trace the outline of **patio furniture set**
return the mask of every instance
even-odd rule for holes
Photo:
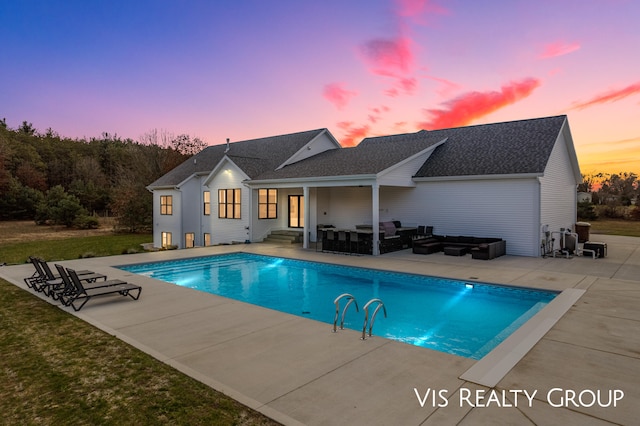
[[[412,248],[414,253],[419,254],[430,254],[443,251],[445,255],[458,256],[462,256],[471,253],[473,259],[489,260],[506,254],[506,241],[500,238],[489,238],[466,236],[450,236],[432,235],[419,238],[413,240]]]
[[[97,296],[112,295],[130,296],[133,300],[138,300],[142,290],[140,286],[116,279],[108,280],[105,275],[86,270],[78,271],[55,264],[58,274],[54,274],[47,262],[35,257],[29,257],[30,262],[35,266],[35,271],[30,277],[24,278],[25,285],[30,288],[60,302],[65,306],[71,306],[75,311],[79,311],[90,299]]]
[[[351,254],[372,254],[373,242],[373,226],[368,224],[360,224],[355,226],[355,229],[338,229],[330,225],[319,225],[318,228],[319,237],[322,242],[322,252],[335,252]],[[403,227],[400,221],[395,221],[391,222],[380,222],[379,227],[379,248],[381,254],[404,249],[411,247],[412,239],[417,233],[417,227]]]

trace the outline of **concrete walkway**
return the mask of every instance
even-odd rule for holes
[[[592,239],[608,243],[608,258],[528,258],[505,256],[489,261],[440,254],[415,255],[406,250],[377,257],[324,254],[298,248],[260,244],[213,247],[61,262],[67,267],[92,270],[142,285],[144,290],[139,301],[107,297],[90,301],[79,313],[67,311],[137,347],[164,362],[285,424],[332,425],[469,425],[488,424],[523,425],[578,425],[637,424],[640,412],[640,238],[593,235]],[[471,280],[559,290],[570,288],[587,290],[583,296],[492,389],[460,378],[476,361],[375,337],[362,342],[357,331],[346,330],[332,334],[330,325],[183,288],[113,268],[118,265],[206,255],[239,250],[304,259]],[[0,277],[26,289],[21,278],[32,274],[32,265],[0,267]]]

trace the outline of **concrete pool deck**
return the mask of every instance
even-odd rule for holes
[[[636,424],[640,414],[640,238],[593,235],[591,239],[608,243],[607,258],[529,258],[506,256],[489,261],[439,254],[415,255],[407,250],[374,257],[318,253],[297,247],[262,244],[222,246],[59,262],[76,269],[89,269],[144,286],[140,300],[106,297],[92,300],[78,313],[61,306],[65,310],[284,424],[332,425],[341,424],[463,425],[494,424],[579,425]],[[362,341],[358,331],[344,330],[332,334],[330,325],[183,288],[113,268],[117,265],[217,254],[232,251],[241,251],[461,279],[558,290],[571,289],[586,290],[580,299],[492,389],[460,378],[476,361],[375,337]],[[26,289],[22,279],[32,273],[32,265],[0,267],[0,277]],[[611,390],[625,392],[615,406],[606,407]],[[566,400],[573,392],[584,397],[574,399],[578,406]],[[531,403],[522,391],[535,394]],[[592,404],[593,396],[600,394],[600,403]],[[328,301],[327,310],[333,315],[332,301]]]

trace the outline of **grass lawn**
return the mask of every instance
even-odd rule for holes
[[[152,241],[152,236],[148,234],[107,234],[98,236],[74,237],[62,239],[4,243],[0,245],[0,263],[15,264],[28,262],[28,256],[36,256],[48,261],[56,261],[76,259],[83,257],[98,257],[123,254],[142,251],[140,244]]]
[[[90,425],[107,424],[119,425],[150,424],[183,425],[272,425],[277,423],[243,406],[234,400],[185,375],[110,335],[69,314],[0,278],[0,411],[2,424]]]
[[[0,278],[0,424],[87,425],[157,424],[174,425],[273,425],[277,423],[93,326]],[[0,263],[14,264],[26,262],[28,255],[37,255],[49,261],[73,259],[90,254],[97,256],[119,255],[130,250],[141,250],[140,244],[152,241],[151,235],[116,235],[105,229],[90,231],[58,230],[36,226],[31,222],[0,222]]]
[[[590,232],[598,234],[618,235],[625,236],[640,237],[640,222],[636,221],[622,220],[613,220],[597,219],[599,220],[589,221],[591,225]]]

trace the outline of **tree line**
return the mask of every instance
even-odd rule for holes
[[[640,220],[640,181],[635,173],[631,172],[622,172],[620,173],[598,173],[582,176],[583,181],[578,187],[578,192],[585,192],[590,194],[592,200],[579,203],[578,216],[584,219],[596,219],[600,214],[608,218]]]
[[[175,135],[155,129],[141,136],[138,141],[123,139],[114,134],[103,133],[100,138],[76,139],[61,137],[50,128],[41,134],[27,120],[14,130],[7,126],[5,118],[0,123],[0,220],[32,219],[41,224],[60,224],[71,227],[89,228],[97,226],[96,215],[115,215],[119,227],[130,232],[152,229],[152,195],[145,187],[204,148],[207,144],[198,138],[185,134]],[[579,217],[594,220],[597,216],[595,208],[607,217],[618,218],[630,214],[632,219],[640,219],[640,208],[627,208],[633,204],[640,204],[640,181],[635,173],[599,174],[584,175],[578,191],[590,193],[592,201],[579,205]]]
[[[145,187],[205,147],[206,143],[198,138],[183,134],[176,136],[163,131],[153,130],[140,137],[138,141],[123,139],[114,134],[103,133],[100,138],[76,139],[61,137],[50,128],[41,134],[26,120],[16,129],[8,128],[4,118],[0,122],[0,220],[32,219],[41,224],[60,224],[71,227],[89,228],[97,226],[96,215],[115,215],[119,227],[130,232],[152,229],[152,195]]]

